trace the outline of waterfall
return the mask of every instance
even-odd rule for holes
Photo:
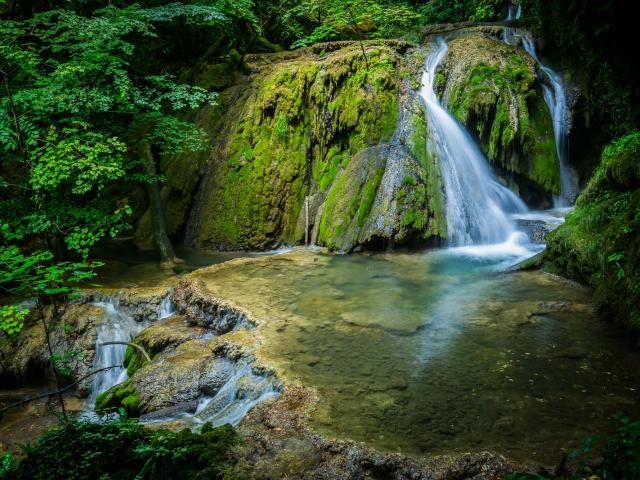
[[[517,231],[508,214],[526,212],[527,208],[519,197],[507,188],[501,185],[491,171],[488,162],[471,136],[441,105],[436,93],[434,85],[437,68],[447,51],[447,44],[441,37],[436,40],[436,47],[427,58],[425,71],[422,78],[422,88],[420,93],[426,105],[429,127],[439,154],[446,195],[446,215],[448,243],[455,246],[479,244],[494,244],[506,241]]]
[[[235,367],[236,371],[232,376],[213,397],[201,398],[194,416],[197,421],[204,422],[211,422],[215,427],[227,423],[237,426],[251,409],[265,400],[278,397],[280,393],[275,387],[271,378],[254,374],[251,365],[247,364],[240,364]]]
[[[521,5],[517,4],[509,3],[507,10],[507,16],[505,21],[510,22],[515,19],[519,19],[521,15]],[[510,45],[515,45],[517,41],[515,30],[509,27],[505,27],[502,32],[502,41]]]
[[[174,315],[175,313],[175,307],[172,303],[168,294],[162,301],[160,307],[158,314],[158,319],[160,320],[165,319]]]
[[[567,101],[564,83],[561,75],[541,62],[537,54],[534,40],[528,32],[518,32],[512,28],[504,27],[501,38],[506,43],[514,46],[521,42],[523,48],[536,62],[539,68],[547,78],[550,85],[542,82],[543,96],[552,117],[556,147],[560,170],[561,188],[561,197],[554,197],[554,207],[565,207],[574,203],[579,190],[577,176],[574,170],[568,164],[569,153],[568,144],[569,122]],[[521,5],[509,4],[505,21],[510,21],[521,18]]]
[[[99,394],[124,381],[127,377],[126,371],[122,366],[127,346],[123,344],[109,345],[103,345],[107,342],[130,342],[133,337],[141,331],[144,325],[134,320],[120,311],[117,305],[111,302],[96,302],[95,305],[104,308],[106,315],[106,321],[97,326],[96,346],[93,366],[94,370],[110,367],[115,367],[99,373],[94,376],[87,404],[89,411],[93,410],[94,403]]]

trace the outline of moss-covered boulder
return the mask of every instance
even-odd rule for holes
[[[263,249],[281,242],[293,243],[301,241],[296,236],[296,227],[306,195],[314,191],[326,191],[334,181],[339,170],[347,166],[354,154],[370,145],[389,139],[397,125],[397,86],[395,68],[399,56],[395,48],[382,44],[368,47],[368,61],[362,55],[357,45],[349,45],[328,53],[319,49],[249,57],[248,64],[253,71],[246,82],[224,93],[220,102],[224,113],[220,120],[220,125],[187,228],[187,241],[194,246],[219,249],[242,248]]]
[[[125,409],[128,416],[132,417],[136,417],[140,415],[140,395],[133,385],[130,379],[117,385],[99,395],[95,401],[95,410],[99,413],[107,413],[121,408]]]
[[[419,79],[423,59],[409,43],[396,41],[366,43],[366,58],[357,42],[332,42],[297,51],[245,56],[244,75],[221,93],[217,107],[206,107],[195,114],[195,122],[209,132],[212,147],[204,154],[186,154],[163,160],[162,171],[167,180],[162,192],[168,231],[174,236],[184,231],[187,245],[205,249],[265,249],[281,244],[303,243],[315,231],[314,240],[340,249],[349,249],[383,235],[393,242],[432,236],[439,231],[428,219],[436,217],[428,208],[437,204],[424,197],[431,180],[408,143],[404,150],[387,147],[398,127],[400,92],[403,83]],[[353,173],[342,174],[347,171],[375,175],[366,181],[368,198],[359,214],[358,226],[349,237],[340,238],[328,233],[333,227],[324,228],[320,235],[320,223],[325,206],[329,216],[324,225],[352,222],[348,210],[325,203],[332,191],[334,200]],[[135,235],[137,245],[145,247],[153,246],[148,211],[138,223]],[[380,185],[387,185],[381,174],[396,168],[394,187],[386,189],[385,202],[374,202]],[[387,214],[390,203],[401,205],[394,217]],[[365,166],[372,157],[379,167],[377,173]],[[413,177],[399,195],[401,179]],[[406,160],[388,162],[391,157]],[[356,159],[357,165],[350,167],[351,160]],[[335,186],[341,177],[341,187]]]
[[[427,145],[428,137],[424,112],[415,94],[406,92],[410,100],[401,102],[410,104],[401,108],[402,119],[393,140],[389,143],[368,148],[355,155],[348,166],[339,175],[329,191],[321,213],[317,238],[313,235],[313,240],[336,250],[349,250],[358,245],[371,246],[379,248],[409,244],[413,245],[438,242],[446,237],[444,213],[444,193],[437,159],[431,154]]]
[[[507,176],[513,177],[518,185],[536,189],[543,195],[560,194],[560,171],[555,144],[552,120],[537,78],[536,62],[520,48],[508,45],[479,31],[471,32],[449,41],[449,50],[443,62],[437,85],[449,110],[477,137],[484,152],[492,163]]]
[[[547,237],[548,247],[544,254],[545,268],[590,285],[594,290],[594,302],[600,310],[620,322],[640,331],[640,132],[635,132],[615,141],[603,150],[601,163],[584,191],[579,197],[575,209],[558,229]]]

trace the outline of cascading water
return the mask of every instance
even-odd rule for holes
[[[565,207],[574,203],[579,190],[576,172],[568,164],[569,153],[568,144],[568,135],[569,125],[568,108],[564,83],[561,75],[541,62],[537,54],[534,40],[527,31],[518,31],[509,27],[504,27],[501,40],[510,45],[517,45],[521,42],[523,48],[536,62],[551,84],[542,83],[543,96],[551,114],[554,130],[554,135],[559,162],[561,183],[561,196],[554,198],[555,207]],[[521,18],[521,5],[510,4],[507,11],[506,22]]]
[[[509,3],[507,10],[507,16],[505,21],[510,22],[516,19],[519,19],[521,15],[521,5],[517,4]],[[502,32],[502,39],[506,44],[514,45],[517,41],[515,30],[509,27],[505,27]]]
[[[174,414],[157,416],[153,414],[142,417],[145,423],[183,422],[185,426],[199,425],[205,422],[211,422],[213,426],[220,426],[228,423],[235,426],[239,424],[249,411],[257,405],[269,399],[276,398],[280,395],[280,389],[274,382],[273,377],[255,374],[250,363],[242,361],[237,363],[225,360],[231,375],[213,396],[201,396],[197,401],[197,406],[194,412],[181,412]]]
[[[160,320],[168,318],[175,314],[175,307],[171,301],[168,294],[162,301],[160,307],[158,318]]]
[[[91,392],[87,404],[92,411],[97,396],[127,378],[126,371],[122,366],[127,347],[125,343],[130,342],[133,337],[143,329],[144,325],[134,320],[120,311],[115,303],[109,302],[98,302],[94,304],[101,307],[105,310],[108,319],[97,327],[97,332],[94,363],[94,371],[104,368],[108,369],[95,375],[92,384]],[[121,344],[105,345],[110,342],[125,342]]]
[[[435,91],[434,83],[437,68],[447,51],[447,43],[439,37],[436,42],[436,47],[427,58],[425,71],[422,78],[422,88],[420,93],[426,105],[429,127],[439,153],[446,194],[446,214],[448,243],[453,246],[459,246],[479,244],[495,244],[508,241],[517,232],[509,214],[528,212],[527,208],[519,197],[507,188],[500,184],[492,173],[487,161],[469,133],[442,107]]]

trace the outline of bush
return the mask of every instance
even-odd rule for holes
[[[590,285],[594,291],[594,302],[601,313],[640,332],[640,271],[638,267],[640,247],[640,132],[633,132],[613,142],[603,150],[602,161],[585,189],[578,198],[576,207],[559,228],[548,236],[548,247],[544,254],[545,268]]]
[[[76,421],[61,425],[45,434],[32,444],[22,446],[24,457],[18,461],[9,453],[0,462],[0,480],[42,480],[147,479],[230,479],[224,473],[229,466],[229,448],[239,442],[239,437],[231,425],[214,428],[208,423],[204,425],[199,433],[185,429],[179,432],[164,430],[151,430],[139,424],[136,420],[123,418],[98,424]]]

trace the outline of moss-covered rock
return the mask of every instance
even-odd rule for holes
[[[99,413],[106,413],[123,407],[129,417],[138,417],[140,414],[140,395],[133,385],[130,379],[124,382],[115,386],[99,395],[96,399],[95,404],[95,410]]]
[[[594,289],[594,302],[599,309],[616,320],[640,331],[640,132],[635,132],[615,141],[604,149],[601,163],[583,193],[579,196],[575,210],[567,217],[565,223],[547,237],[548,245],[544,255],[545,268],[588,284]]]
[[[354,155],[365,148],[390,138],[397,124],[397,85],[395,68],[398,62],[398,54],[395,48],[382,44],[368,46],[368,63],[354,43],[329,53],[309,50],[248,57],[248,65],[253,72],[244,83],[227,90],[221,97],[222,116],[205,173],[187,229],[187,240],[192,246],[221,249],[242,248],[262,249],[282,242],[293,243],[301,241],[296,226],[304,200],[309,193],[327,191],[334,181],[339,170],[347,166]]]
[[[82,352],[82,355],[75,355],[70,358],[68,364],[71,368],[72,379],[80,381],[76,389],[83,395],[88,394],[91,388],[93,365],[96,339],[96,327],[107,319],[101,307],[89,304],[71,304],[66,307],[59,321],[53,321],[48,328],[53,352]],[[8,387],[37,383],[51,376],[50,357],[43,325],[35,308],[27,319],[25,326],[20,335],[13,341],[5,341],[4,336],[0,342],[0,383]],[[51,322],[52,308],[45,308],[46,322]]]
[[[183,316],[175,315],[166,319],[158,321],[145,329],[138,335],[134,338],[133,343],[142,347],[152,360],[159,353],[168,348],[174,348],[181,344],[194,339],[199,338],[206,334],[206,329],[201,327],[188,324],[187,320]],[[142,367],[148,364],[148,362],[140,349],[130,346],[126,350],[123,364],[127,370],[129,378]]]
[[[328,192],[326,200],[319,210],[317,232],[312,236],[312,240],[333,249],[348,251],[359,245],[378,249],[405,245],[436,244],[446,237],[444,213],[444,193],[438,161],[429,137],[423,103],[417,94],[418,84],[416,80],[423,68],[424,58],[420,50],[414,50],[405,55],[399,65],[400,77],[397,127],[390,141],[364,149],[357,153],[348,165],[340,171]]]
[[[438,86],[450,111],[476,135],[484,152],[492,163],[504,172],[515,177],[517,182],[529,182],[546,195],[560,193],[560,171],[555,144],[552,120],[544,100],[540,85],[537,81],[535,61],[520,48],[507,45],[480,32],[472,33],[450,40],[448,53],[443,62]]]

